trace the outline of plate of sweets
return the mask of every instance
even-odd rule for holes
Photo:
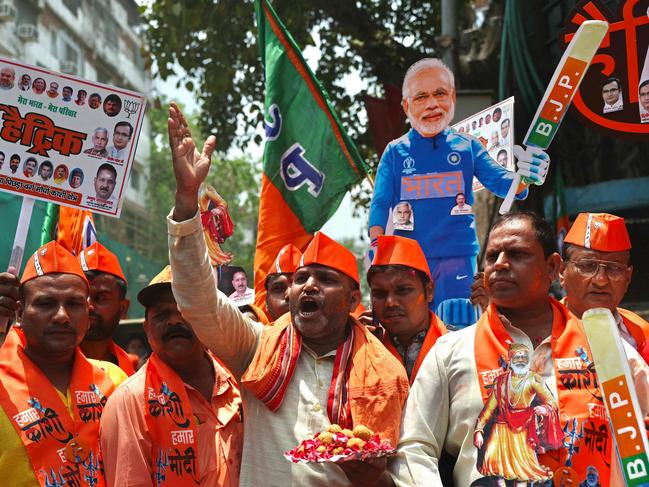
[[[367,427],[362,425],[357,425],[353,430],[345,429],[336,424],[331,424],[326,431],[317,433],[311,438],[305,439],[297,446],[283,454],[287,459],[295,463],[316,463],[331,462],[336,463],[354,460],[360,460],[364,461],[393,455],[397,453],[388,441],[383,441]]]

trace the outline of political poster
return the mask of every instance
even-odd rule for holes
[[[515,167],[513,155],[514,113],[514,97],[510,97],[463,120],[453,125],[458,132],[471,134],[478,139],[496,162],[510,171],[514,171]],[[483,189],[482,184],[474,177],[472,187],[474,192]]]
[[[145,111],[145,96],[139,93],[62,74],[0,57],[0,190],[119,218],[121,202],[134,158]]]

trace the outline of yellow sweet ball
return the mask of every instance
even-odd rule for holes
[[[359,438],[351,438],[347,443],[347,448],[352,448],[357,447],[358,450],[362,450],[365,444],[365,441]]]
[[[350,438],[354,436],[352,431],[348,429],[343,429],[342,428],[341,433]]]
[[[339,433],[343,430],[342,429],[338,424],[333,424],[328,427],[327,431],[331,433]]]
[[[326,452],[326,447],[324,446],[320,446],[315,450],[319,453],[323,453]]]
[[[318,440],[325,444],[329,444],[333,442],[333,437],[332,433],[328,432],[323,432],[318,435]]]
[[[338,455],[343,453],[344,449],[343,447],[338,447],[333,450],[333,455]]]
[[[370,439],[373,433],[370,429],[363,425],[357,425],[353,430],[353,434],[355,438],[360,438],[366,441]]]

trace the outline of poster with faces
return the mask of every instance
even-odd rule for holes
[[[453,125],[457,132],[470,134],[479,140],[494,160],[503,167],[511,171],[516,170],[513,156],[514,112],[514,96],[481,111]],[[472,187],[473,192],[483,189],[482,184],[474,177]]]
[[[120,215],[122,198],[133,162],[144,116],[146,98],[142,94],[24,64],[0,57],[0,190],[115,217]]]

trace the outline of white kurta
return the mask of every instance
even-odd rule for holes
[[[242,486],[351,486],[342,469],[332,464],[293,464],[284,458],[284,452],[295,447],[304,439],[312,436],[330,425],[326,410],[329,387],[333,373],[335,350],[320,357],[303,345],[295,371],[280,408],[273,413],[243,386],[242,393],[244,412],[244,440],[240,482]],[[173,278],[173,291],[179,307],[200,340],[228,366],[238,380],[250,363],[255,353],[263,327],[243,316],[232,302],[218,290],[203,238],[199,214],[184,222],[176,222],[168,218],[170,261]]]
[[[476,469],[478,449],[472,444],[476,421],[484,406],[478,381],[474,350],[476,326],[472,326],[459,331],[450,333],[440,337],[425,359],[410,392],[404,412],[398,449],[399,455],[390,463],[390,470],[396,484],[401,487],[424,486],[442,486],[437,463],[443,450],[458,458],[453,474],[455,485],[465,487],[483,476]],[[504,325],[514,342],[526,344],[533,352],[530,358],[531,370],[539,374],[557,399],[556,381],[551,358],[550,337],[543,341],[535,350],[528,336],[516,327]],[[644,415],[649,414],[649,368],[636,350],[624,342],[626,352]],[[605,482],[601,485],[623,485],[623,483]],[[612,467],[612,479],[619,476]]]

